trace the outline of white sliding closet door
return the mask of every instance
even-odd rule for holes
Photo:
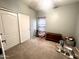
[[[3,11],[0,10],[0,12],[2,19],[1,17],[2,20],[4,32],[4,37],[6,41],[6,46],[4,46],[5,48],[5,50],[10,48],[18,44],[19,44],[19,38],[18,25],[17,18],[17,14],[12,13]]]
[[[20,33],[21,43],[25,42],[26,40],[30,39],[30,17],[28,15],[22,14],[18,14],[19,19],[19,23]]]
[[[3,33],[4,34],[3,24],[2,19],[2,14],[0,12],[0,34],[3,34],[1,36],[3,40],[5,40],[4,37]],[[4,48],[6,45],[3,41]],[[0,43],[2,43],[1,41]]]

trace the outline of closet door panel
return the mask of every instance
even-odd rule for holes
[[[2,14],[0,12],[0,34],[3,34],[1,36],[2,40],[5,40],[6,41],[4,33],[4,28],[2,20]],[[6,50],[6,43],[4,42],[2,42],[5,50]]]
[[[7,47],[6,45],[6,49],[8,49],[18,44],[19,44],[19,39],[18,26],[17,18],[17,14],[5,12],[5,13],[2,14],[2,19],[4,28],[5,32],[4,30],[6,42]]]
[[[19,25],[20,31],[21,43],[26,41],[26,40],[30,39],[30,17],[28,15],[22,14],[18,14],[19,20]]]

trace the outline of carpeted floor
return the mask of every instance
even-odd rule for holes
[[[30,39],[32,40],[28,40],[22,44],[16,46],[6,51],[6,55],[7,59],[69,59],[59,53],[57,52],[56,51],[56,46],[57,44],[53,42],[48,41],[41,39]]]

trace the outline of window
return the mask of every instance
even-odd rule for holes
[[[46,18],[44,17],[39,17],[38,22],[38,30],[41,31],[45,31],[46,23]]]

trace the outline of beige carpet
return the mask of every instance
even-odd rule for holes
[[[53,42],[48,41],[41,39],[30,39],[32,40],[27,40],[27,41],[20,45],[18,45],[12,48],[7,51],[6,52],[7,59],[69,59],[59,53],[57,52],[56,51],[56,46],[57,44]]]

